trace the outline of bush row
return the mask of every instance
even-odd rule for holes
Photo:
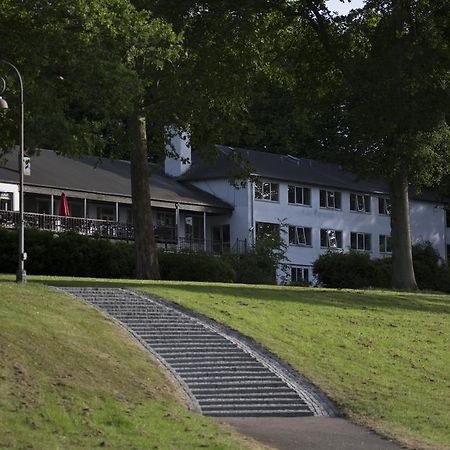
[[[127,243],[83,236],[75,233],[52,233],[27,227],[25,237],[27,254],[26,269],[29,274],[110,278],[133,278],[135,274],[134,252],[133,245]],[[159,252],[159,259],[161,278],[168,280],[213,281],[264,284],[274,283],[277,262],[266,248],[260,247],[243,255],[225,255],[221,257],[201,252],[181,252],[177,253]],[[17,231],[0,229],[0,273],[15,273],[17,266]]]
[[[318,258],[313,265],[313,271],[320,284],[326,287],[341,288],[365,288],[369,287],[382,288],[390,288],[391,282],[392,258],[370,259],[368,254],[357,252],[342,253],[330,251]],[[429,242],[425,242],[413,246],[413,261],[417,284],[420,289],[450,292],[450,267],[442,262],[439,255]]]

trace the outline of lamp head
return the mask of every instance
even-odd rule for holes
[[[0,110],[4,109],[5,110],[9,109],[8,104],[5,99],[3,99],[0,95]]]

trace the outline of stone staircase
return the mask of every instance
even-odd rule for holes
[[[188,315],[175,307],[160,300],[137,292],[112,288],[80,288],[68,287],[60,289],[79,298],[100,309],[109,316],[117,321],[129,331],[164,364],[180,383],[191,400],[191,406],[206,415],[215,416],[253,417],[260,416],[297,416],[328,415],[315,398],[274,368],[270,361],[265,361],[263,354],[259,354],[234,338],[228,337],[198,317]]]

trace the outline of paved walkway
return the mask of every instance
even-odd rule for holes
[[[400,446],[362,427],[341,418],[316,417],[288,418],[230,418],[222,419],[229,423],[239,432],[280,450],[401,450]]]

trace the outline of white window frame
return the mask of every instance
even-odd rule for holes
[[[383,254],[390,254],[392,253],[391,240],[391,236],[387,235],[379,235],[379,252]],[[389,247],[391,247],[391,250],[388,250]]]
[[[289,243],[290,245],[311,247],[312,245],[312,228],[310,227],[301,226],[289,225],[289,231],[288,229],[289,235]],[[294,238],[295,242],[291,242],[290,239],[290,229],[294,227]],[[310,242],[308,244],[308,233],[309,235],[309,240]]]
[[[289,184],[288,187],[288,204],[291,205],[295,205],[306,206],[311,207],[311,188],[303,186]],[[294,202],[289,201],[289,192],[290,188],[294,188]],[[305,203],[305,190],[306,192],[307,190],[309,199],[309,203]],[[299,201],[297,193],[300,188],[301,192],[301,201]]]
[[[378,211],[380,215],[390,215],[391,213],[391,209],[390,198],[380,197],[378,199]]]
[[[255,187],[254,198],[259,201],[274,202],[276,203],[279,202],[279,183],[268,181],[255,181]],[[273,194],[276,192],[276,195]]]
[[[320,198],[319,202],[321,208],[339,210],[343,209],[342,208],[342,192],[338,191],[322,189],[320,191]],[[323,192],[325,195],[325,205],[321,205],[321,198]],[[340,205],[338,208],[336,205],[336,198],[339,194],[340,200]],[[330,205],[330,198],[333,198],[333,204]]]
[[[255,228],[256,228],[255,232],[256,240],[261,239],[269,238],[273,234],[278,234],[278,238],[280,236],[281,228],[280,224],[275,223],[271,222],[257,221],[255,223]],[[266,225],[269,225],[274,230],[266,234],[265,232],[263,236],[258,236],[258,228],[262,227],[266,227]]]
[[[350,235],[350,247],[352,250],[369,252],[372,251],[371,233],[355,232],[351,232]],[[355,235],[356,248],[351,247],[352,235],[353,235]],[[362,247],[364,248],[360,248],[359,243],[361,237],[363,243]],[[369,242],[369,247],[367,250],[367,242]]]
[[[365,213],[369,214],[371,211],[371,196],[368,194],[362,194],[350,193],[350,211],[352,211],[360,213]],[[354,204],[355,208],[353,210],[352,205],[352,198],[354,198]]]
[[[331,229],[322,229],[320,230],[321,234],[321,248],[334,249],[341,249],[343,248],[342,239],[342,232],[341,230]],[[326,241],[327,245],[323,246],[322,243],[322,232],[325,232],[327,236],[326,237]],[[340,233],[340,236],[341,246],[338,246],[338,233]],[[336,245],[331,245],[331,243],[334,238],[335,244]]]
[[[295,283],[304,282],[310,283],[310,267],[304,266],[291,266],[290,274],[291,278],[290,279],[291,283]],[[301,275],[300,279],[299,280],[298,274],[300,271]],[[294,272],[297,275],[293,276]],[[305,276],[306,273],[306,278]]]

